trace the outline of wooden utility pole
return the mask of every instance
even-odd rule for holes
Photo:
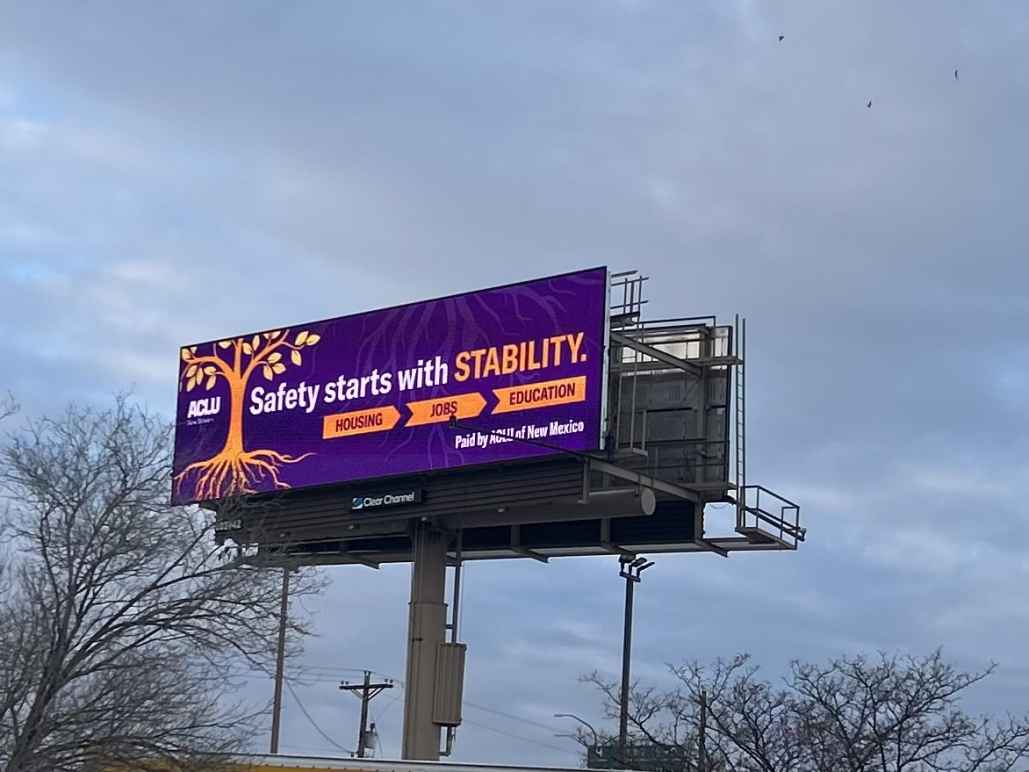
[[[277,754],[279,745],[283,680],[284,676],[284,660],[287,619],[290,569],[284,566],[283,571],[279,626],[276,659],[276,664],[270,749],[270,754]]]
[[[706,690],[702,690],[699,699],[700,714],[699,719],[698,744],[698,754],[699,768],[701,772],[708,772],[708,766],[706,744],[707,718],[708,704]]]
[[[362,703],[361,710],[360,726],[357,747],[357,758],[364,758],[367,748],[367,724],[369,704],[372,699],[386,689],[393,688],[393,680],[387,680],[380,683],[371,683],[371,671],[365,671],[362,684],[351,684],[347,681],[341,682],[339,686],[340,690],[349,691],[356,694],[360,691],[359,697]]]

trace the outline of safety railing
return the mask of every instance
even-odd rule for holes
[[[759,535],[779,541],[787,548],[795,549],[798,543],[805,540],[807,530],[800,525],[800,509],[799,505],[760,485],[746,485],[738,490],[737,531],[745,535]]]

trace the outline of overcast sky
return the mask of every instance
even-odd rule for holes
[[[406,3],[52,3],[0,0],[0,386],[12,388],[28,416],[127,390],[170,417],[174,406],[177,345],[601,264],[650,274],[651,317],[741,312],[749,318],[749,476],[802,503],[810,540],[796,554],[661,556],[638,592],[634,673],[660,683],[666,663],[750,651],[773,677],[791,660],[882,649],[926,652],[937,646],[968,668],[997,659],[1002,673],[974,694],[974,710],[1026,710],[1029,617],[1027,516],[1029,256],[1029,13],[1024,2],[758,0]],[[463,636],[469,645],[465,716],[456,759],[576,765],[576,747],[553,734],[571,729],[554,712],[599,717],[599,701],[576,677],[593,667],[615,676],[619,668],[622,588],[614,558],[472,564],[467,570]],[[290,752],[330,753],[355,741],[358,701],[334,686],[353,667],[403,677],[409,568],[332,568],[332,590],[310,604],[318,634],[303,659],[316,672],[293,686],[324,738],[287,694],[283,748]],[[387,756],[400,754],[400,689],[374,702]],[[255,677],[246,694],[266,700],[272,684]]]

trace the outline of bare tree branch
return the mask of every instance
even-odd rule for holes
[[[36,420],[0,448],[0,491],[7,505],[3,518],[9,559],[0,563],[0,697],[0,759],[6,772],[76,771],[97,763],[135,764],[154,759],[182,765],[194,762],[197,753],[231,753],[251,731],[262,711],[236,703],[228,666],[243,660],[258,667],[271,667],[278,623],[280,571],[243,566],[229,559],[232,551],[214,543],[210,515],[196,509],[168,505],[170,480],[169,431],[165,423],[119,399],[110,410],[70,407],[60,418]],[[293,596],[317,591],[318,579],[308,572],[293,582]],[[307,632],[301,621],[290,619],[287,627],[293,640]]]
[[[671,757],[681,764],[679,770],[762,772],[868,772],[999,772],[1012,769],[1018,760],[1029,757],[1029,719],[972,717],[962,711],[958,702],[965,692],[994,673],[994,664],[975,672],[960,672],[937,651],[925,657],[895,656],[882,653],[873,658],[859,655],[834,659],[824,664],[794,662],[782,686],[777,687],[762,679],[745,655],[704,667],[696,663],[670,667],[673,683],[665,693],[634,683],[630,691],[629,719],[634,742],[663,750],[658,768],[664,772]],[[619,686],[595,673],[581,678],[600,692],[605,719],[618,718]],[[708,707],[706,743],[709,759],[704,768],[695,754],[700,723],[698,708],[702,695]],[[638,752],[633,761],[647,756]]]
[[[0,422],[19,411],[19,406],[12,392],[8,391],[0,400]]]

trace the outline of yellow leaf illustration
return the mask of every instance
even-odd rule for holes
[[[275,374],[280,374],[286,370],[286,365],[280,362],[273,365],[272,368]]]
[[[249,355],[253,355],[253,350],[249,342],[244,342],[242,345],[242,349],[245,354]]]
[[[216,375],[210,375],[207,381],[205,389],[209,390],[213,387],[216,381]]]
[[[295,345],[303,346],[309,335],[308,331],[302,331],[295,337]]]
[[[197,346],[193,346],[191,347],[190,348],[190,352],[193,354],[195,354],[197,349]]]
[[[216,367],[212,365],[204,367],[204,373],[207,375],[211,375],[215,373],[216,371]]]
[[[306,345],[312,346],[319,342],[321,336],[317,334],[312,334],[307,337]]]
[[[263,368],[263,374],[267,380],[273,380],[273,371],[271,367],[266,364]]]
[[[293,364],[298,366],[302,364],[302,358],[300,352],[297,350],[293,350],[291,353],[291,360]]]
[[[251,345],[254,350],[256,350],[260,343],[260,335],[254,335],[251,341]]]
[[[196,380],[191,378],[188,383],[186,388],[187,392],[191,392],[196,384]]]
[[[219,348],[223,349],[227,349],[231,346],[231,342],[226,340],[223,340],[218,343]]]
[[[192,377],[195,373],[199,365],[193,364],[187,369],[186,374],[187,377]]]
[[[281,360],[282,356],[281,352],[274,352],[268,357],[267,361],[272,364],[273,364]]]
[[[274,330],[269,333],[269,337],[273,339],[279,336],[281,331],[279,330]]]
[[[184,362],[188,362],[192,357],[191,353],[188,349],[184,348],[181,351],[181,357]]]

